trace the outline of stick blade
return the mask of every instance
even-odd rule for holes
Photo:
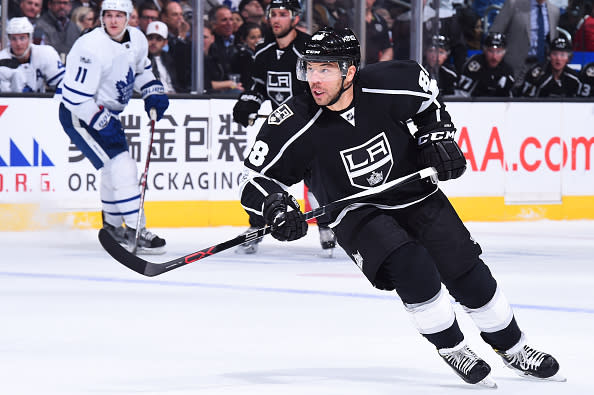
[[[132,270],[140,274],[147,276],[154,276],[155,274],[147,273],[147,261],[146,261],[131,253],[124,247],[117,242],[104,228],[99,231],[98,237],[101,244],[108,254],[118,262]]]

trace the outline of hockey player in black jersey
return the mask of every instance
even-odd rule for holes
[[[586,97],[594,97],[594,62],[584,65],[579,74],[582,85],[581,96]]]
[[[297,202],[283,189],[311,175],[310,188],[322,205],[430,166],[435,167],[441,181],[459,178],[465,171],[466,161],[454,138],[456,130],[438,94],[437,84],[418,63],[411,61],[380,62],[359,70],[360,56],[358,40],[350,30],[338,31],[326,28],[315,33],[305,46],[305,51],[297,66],[298,78],[308,81],[310,93],[297,96],[276,109],[262,126],[244,163],[246,167],[241,188],[241,202],[246,210],[263,216],[276,239],[288,241],[299,239],[307,233],[307,224]],[[544,379],[558,379],[559,364],[551,355],[535,350],[529,346],[501,289],[480,257],[481,248],[473,239],[446,197],[436,185],[425,179],[331,213],[331,224],[341,246],[377,289],[396,291],[420,333],[437,348],[438,354],[466,382],[496,386],[488,377],[490,366],[470,350],[459,327],[448,292],[463,306],[479,329],[482,337],[509,366],[522,376]],[[418,129],[413,137],[405,124],[411,118]]]
[[[272,0],[267,9],[267,18],[275,40],[257,46],[251,73],[253,81],[252,86],[241,95],[234,107],[233,112],[234,121],[246,127],[254,120],[262,103],[266,100],[270,100],[273,110],[294,96],[307,91],[307,84],[296,79],[295,68],[298,58],[303,50],[303,46],[310,36],[296,29],[300,16],[301,8],[298,0]],[[322,219],[318,221],[322,248],[331,254],[336,243],[335,236],[330,228],[323,223]],[[237,251],[247,253],[255,253],[260,239],[256,239],[245,243]],[[263,220],[250,213],[250,227],[246,232],[251,232],[264,225]],[[316,201],[310,196],[310,202],[314,208],[318,206]]]
[[[454,95],[458,80],[458,75],[453,65],[446,62],[450,54],[450,47],[449,40],[447,37],[440,35],[431,36],[431,39],[426,46],[423,66],[426,68],[431,78],[437,80],[441,96],[442,95]]]
[[[504,34],[491,32],[486,38],[483,47],[483,53],[474,55],[467,60],[463,67],[458,84],[460,95],[476,97],[478,96],[497,97],[511,97],[514,83],[514,70],[503,59],[505,55],[506,39]]]
[[[538,64],[529,69],[525,75],[524,82],[521,88],[521,96],[534,97],[574,97],[582,95],[582,83],[577,72],[568,66],[572,53],[572,47],[570,42],[565,37],[559,36],[550,43],[550,52],[547,63],[543,65]]]

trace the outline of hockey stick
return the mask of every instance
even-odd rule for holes
[[[271,227],[267,226],[252,232],[240,235],[232,239],[184,256],[162,263],[153,263],[145,260],[131,253],[122,246],[104,229],[99,230],[99,240],[104,249],[117,261],[140,274],[151,277],[158,275],[202,259],[252,240],[262,237],[267,234],[271,233]],[[374,195],[398,188],[408,183],[421,180],[429,177],[433,183],[437,183],[437,174],[434,168],[430,167],[391,181],[377,187],[371,188],[338,200],[305,213],[306,220],[318,217],[328,212],[335,211]]]
[[[141,190],[139,208],[138,217],[136,225],[136,229],[134,243],[131,250],[131,254],[135,255],[137,250],[140,233],[140,226],[143,213],[144,209],[144,205],[146,186],[147,179],[153,142],[156,119],[157,116],[155,108],[151,108],[149,112],[150,116],[150,140],[145,164],[145,168],[141,178]]]

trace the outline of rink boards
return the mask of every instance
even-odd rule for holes
[[[450,102],[447,106],[458,129],[458,141],[468,160],[468,172],[460,179],[440,184],[465,221],[496,221],[554,219],[594,219],[594,103],[576,102]],[[231,120],[234,100],[212,99],[172,99],[168,115],[156,125],[145,206],[150,227],[244,225],[248,220],[238,201],[238,188],[242,165],[261,122],[250,128],[243,128]],[[100,222],[99,174],[70,142],[60,126],[57,115],[58,101],[46,98],[3,98],[0,102],[0,230],[26,230],[58,225],[82,227],[98,227]],[[121,115],[132,155],[137,161],[139,170],[144,168],[149,138],[148,119],[141,100],[134,99]],[[290,190],[303,201],[303,187],[299,184]]]

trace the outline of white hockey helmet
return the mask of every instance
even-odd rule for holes
[[[19,55],[15,55],[13,51],[13,56],[19,59],[25,58],[29,52],[33,39],[33,34],[34,28],[33,26],[27,17],[15,17],[10,19],[7,25],[6,32],[7,35],[22,34],[29,34],[29,43],[26,49],[23,54]]]
[[[133,5],[131,0],[104,0],[101,6],[100,19],[102,27],[104,28],[103,17],[104,12],[108,10],[120,11],[126,14],[126,27],[133,9]]]
[[[17,34],[29,34],[31,39],[34,30],[33,26],[27,17],[15,17],[10,19],[7,25],[6,32],[8,35]]]

